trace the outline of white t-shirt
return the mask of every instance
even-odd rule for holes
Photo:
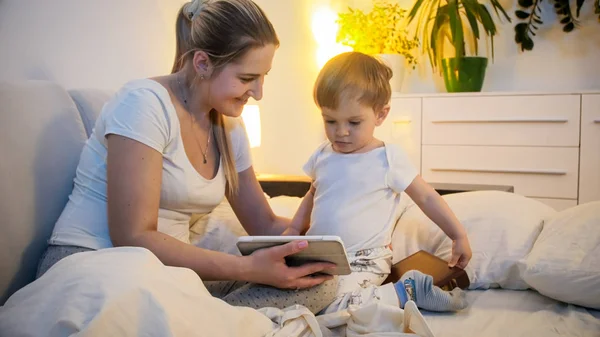
[[[154,149],[162,154],[162,179],[158,217],[158,230],[189,244],[189,222],[192,214],[207,213],[216,207],[224,198],[226,181],[222,162],[215,177],[209,180],[200,175],[191,164],[185,152],[180,130],[179,120],[167,90],[158,82],[148,79],[128,82],[104,107],[95,125],[93,132],[83,148],[74,181],[74,188],[49,240],[49,244],[73,245],[95,249],[113,247],[109,234],[107,215],[107,187],[106,180],[107,134],[121,135],[140,142]],[[240,118],[228,120],[230,138],[238,173],[251,167],[250,151],[247,136]]]
[[[401,194],[412,182],[418,173],[401,147],[388,144],[365,153],[343,154],[334,151],[329,141],[321,145],[304,166],[304,171],[313,179],[316,189],[310,227],[306,235],[339,235],[343,241],[348,252],[385,246],[391,242],[391,236],[396,216],[396,208],[399,203]]]

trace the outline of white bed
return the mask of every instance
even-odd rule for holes
[[[443,196],[468,230],[474,255],[468,270],[473,289],[468,291],[467,296],[470,304],[467,310],[457,313],[442,314],[423,312],[425,319],[437,337],[503,336],[543,337],[550,336],[579,336],[600,337],[600,311],[563,302],[541,294],[531,288],[522,277],[526,275],[550,295],[566,301],[570,299],[579,300],[568,288],[579,287],[588,292],[584,296],[597,297],[590,302],[600,303],[600,203],[596,203],[579,212],[584,219],[577,219],[577,209],[558,212],[535,200],[511,193],[484,191]],[[394,263],[422,248],[445,259],[449,258],[451,244],[440,230],[404,195],[400,219],[394,233]],[[198,223],[198,244],[204,246],[222,242],[233,242],[241,230],[231,218],[226,204],[218,208],[218,218],[208,218]],[[290,217],[301,199],[281,196],[269,200],[276,214]],[[537,241],[543,243],[535,250],[551,259],[537,274],[527,269],[527,257],[538,263],[531,268],[544,264],[537,260],[544,259],[531,253]],[[554,294],[552,287],[557,285],[543,280],[546,276],[554,279],[567,289],[564,293]],[[561,248],[552,242],[552,234],[564,237],[565,247]],[[555,274],[562,268],[570,269],[571,277],[560,277]],[[569,238],[577,243],[577,249],[569,249]],[[588,278],[581,278],[577,268],[583,268]],[[563,227],[565,231],[551,231],[553,225]],[[236,250],[231,244],[220,248],[231,251]],[[545,221],[548,235],[541,234]],[[561,256],[554,259],[548,249]],[[506,289],[486,289],[491,287],[501,287]]]
[[[426,324],[436,337],[504,337],[508,336],[547,337],[557,336],[600,337],[600,210],[600,202],[557,212],[534,200],[508,193],[487,191],[450,195],[444,197],[468,232],[474,256],[467,269],[472,289],[467,292],[469,307],[461,312],[445,314],[422,312]],[[317,318],[297,307],[285,312],[277,309],[257,310],[232,307],[210,296],[197,276],[191,270],[163,266],[149,251],[138,248],[117,248],[98,252],[76,254],[58,263],[41,278],[15,293],[0,311],[0,336],[10,329],[10,336],[36,336],[52,330],[51,336],[69,335],[67,331],[83,331],[80,336],[111,335],[234,336],[328,336],[322,316]],[[392,239],[394,263],[420,249],[426,250],[444,259],[449,258],[451,243],[411,202],[405,202]],[[245,234],[229,205],[223,203],[211,214],[200,218],[192,228],[190,239],[195,245],[234,253],[237,236]],[[396,307],[346,314],[344,319],[355,317],[370,327],[350,332],[352,324],[347,325],[347,336],[404,336],[398,328],[404,314]],[[291,196],[269,199],[274,211],[280,215],[287,216],[294,212],[300,200]],[[382,333],[376,330],[383,327],[390,332]]]
[[[548,337],[561,336],[596,337],[600,336],[600,311],[585,308],[556,301],[531,290],[520,291],[496,289],[488,290],[472,290],[467,292],[469,307],[461,312],[451,314],[423,312],[425,319],[436,336],[445,337],[507,337]]]

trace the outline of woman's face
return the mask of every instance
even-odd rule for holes
[[[232,117],[240,117],[244,106],[250,97],[258,101],[262,98],[264,78],[271,68],[274,55],[276,49],[275,45],[269,44],[262,47],[254,48],[249,51],[241,58],[235,62],[230,63],[226,65],[217,73],[215,77],[210,79],[208,91],[208,104],[213,108],[224,115]]]

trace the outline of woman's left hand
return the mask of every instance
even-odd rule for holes
[[[449,263],[449,267],[453,267],[456,266],[462,269],[465,269],[469,262],[472,256],[471,248],[466,234],[465,236],[452,241],[452,256]]]

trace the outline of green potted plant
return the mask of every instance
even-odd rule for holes
[[[398,4],[382,0],[374,0],[372,9],[368,12],[349,7],[347,12],[338,14],[337,23],[339,27],[337,35],[337,42],[350,47],[355,51],[371,55],[376,55],[383,59],[392,68],[394,75],[391,81],[392,91],[400,91],[406,63],[414,67],[417,61],[413,53],[418,46],[418,40],[409,38],[404,23],[407,11]]]
[[[533,49],[534,45],[532,36],[535,36],[538,28],[543,23],[542,18],[542,0],[518,0],[519,9],[515,11],[515,15],[521,21],[515,25],[515,42],[519,44],[522,51],[529,51]],[[560,18],[560,22],[563,26],[562,30],[566,33],[573,31],[578,26],[579,22],[580,11],[586,0],[577,0],[575,14],[571,9],[571,0],[549,0],[553,5],[557,18]],[[594,14],[599,15],[598,19],[600,22],[600,0],[592,0],[594,4]]]
[[[481,38],[489,39],[491,48],[490,52],[493,60],[494,51],[493,39],[497,32],[496,26],[488,8],[476,0],[417,0],[407,16],[410,24],[418,16],[416,24],[416,35],[421,37],[423,53],[428,55],[433,70],[443,75],[447,92],[468,92],[481,91],[489,58],[479,56],[479,42]],[[504,17],[510,22],[511,20],[501,5],[497,0],[490,0],[491,5],[498,19]],[[446,57],[446,45],[452,46],[453,57]]]

